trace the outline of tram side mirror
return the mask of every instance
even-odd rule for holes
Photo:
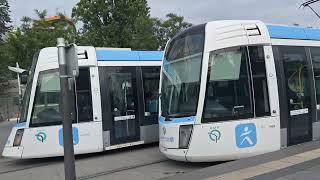
[[[68,74],[73,76],[74,77],[78,77],[79,75],[78,57],[78,49],[76,44],[69,44],[71,45],[67,46],[65,50],[68,67]],[[80,56],[82,55],[80,54],[79,54]]]
[[[29,71],[26,71],[22,72],[20,75],[19,73],[20,79],[21,84],[27,84],[29,73]]]

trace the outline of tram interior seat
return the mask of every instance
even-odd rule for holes
[[[210,117],[205,117],[207,118],[211,118],[224,116],[228,116],[232,114],[232,112],[230,110],[220,103],[218,99],[214,99],[210,98],[207,100],[206,107],[206,116],[210,115]]]
[[[38,121],[43,122],[62,122],[62,118],[60,113],[54,108],[47,108],[43,110],[38,113],[37,116]],[[33,121],[33,122],[37,122],[35,118]]]
[[[241,84],[237,82],[236,83],[238,84],[234,84],[234,81],[218,81],[215,82],[211,81],[208,87],[207,97],[207,101],[205,106],[206,110],[206,116],[211,116],[205,118],[224,117],[237,116],[245,113],[246,111],[246,106],[245,102],[247,102],[248,97],[243,93],[241,88],[239,87],[241,86],[236,86],[237,92],[237,94],[235,94],[235,85]]]

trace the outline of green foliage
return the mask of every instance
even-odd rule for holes
[[[81,44],[90,45],[101,47],[130,47],[134,49],[145,49],[152,50],[159,49],[163,50],[167,41],[181,31],[193,25],[184,21],[184,17],[176,15],[171,13],[166,15],[166,20],[150,17],[150,8],[149,8],[146,0],[80,0],[80,1],[73,10],[73,16],[76,20],[80,21],[83,26],[79,31],[79,41]]]
[[[157,49],[157,40],[154,34],[153,22],[150,16],[150,11],[146,0],[116,0],[118,1],[110,0],[80,0],[80,1],[73,10],[73,17],[83,23],[83,27],[79,31],[80,35],[79,42],[88,45],[110,47],[130,47],[136,49]]]
[[[9,6],[7,0],[0,0],[0,42],[2,38],[11,28],[12,27],[9,25],[7,24],[11,23],[10,17],[9,14],[10,13]]]
[[[184,17],[173,14],[168,14],[165,20],[150,17],[150,8],[148,7],[147,0],[80,0],[73,9],[72,16],[75,21],[79,22],[78,27],[82,26],[77,32],[64,15],[60,13],[56,14],[63,19],[57,21],[48,19],[46,10],[41,11],[35,10],[37,18],[23,17],[21,20],[22,24],[18,27],[8,32],[9,27],[5,30],[7,34],[0,44],[0,82],[16,77],[7,68],[8,65],[15,66],[15,62],[19,62],[20,66],[25,69],[29,68],[34,54],[39,50],[45,47],[56,46],[56,38],[63,37],[69,42],[75,41],[79,45],[91,45],[97,47],[128,47],[134,49],[159,50],[163,50],[167,41],[181,31],[192,25],[184,21]],[[8,5],[6,0],[0,0],[0,36],[3,29],[2,22],[6,23],[10,22],[9,16],[3,16],[3,12],[9,13]]]
[[[163,20],[156,18],[153,19],[155,28],[155,32],[157,39],[159,47],[159,49],[163,50],[168,40],[169,40],[175,36],[175,35],[184,30],[192,26],[192,24],[184,21],[184,17],[183,16],[179,16],[175,14],[171,13],[170,13],[166,15],[166,20]]]
[[[64,21],[58,21],[53,23],[47,20],[47,10],[42,11],[36,10],[36,13],[38,17],[37,19],[32,19],[29,17],[23,17],[21,21],[22,21],[22,25],[20,27],[13,30],[9,33],[2,44],[0,44],[0,82],[9,78],[12,74],[7,68],[8,65],[15,66],[15,62],[19,62],[21,68],[29,69],[32,61],[33,55],[39,50],[45,47],[56,46],[56,39],[59,37],[64,37],[68,42],[73,42],[75,36],[73,28]]]

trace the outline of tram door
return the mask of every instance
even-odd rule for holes
[[[111,102],[110,111],[112,115],[111,141],[111,144],[118,144],[135,141],[139,140],[140,136],[139,131],[139,120],[137,110],[137,99],[136,74],[136,67],[114,67],[111,69],[109,69],[108,76],[108,85],[110,98]]]
[[[311,93],[310,88],[312,79],[309,74],[308,70],[306,53],[305,48],[301,47],[279,47],[281,59],[282,59],[284,77],[285,81],[286,94],[288,115],[288,144],[291,145],[301,143],[312,140],[312,122]]]

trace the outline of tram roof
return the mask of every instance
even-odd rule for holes
[[[163,56],[163,52],[161,51],[140,51],[120,50],[96,50],[96,54],[98,62],[99,61],[161,61]]]
[[[271,38],[280,39],[290,39],[309,40],[320,40],[320,29],[316,28],[306,28],[294,26],[290,26],[272,25],[267,25],[267,28],[269,32],[269,34]]]

